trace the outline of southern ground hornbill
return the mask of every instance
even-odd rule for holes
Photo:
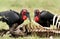
[[[49,26],[54,24],[55,26],[57,24],[58,25],[57,21],[59,21],[58,18],[59,17],[55,15],[48,11],[44,10],[40,12],[37,8],[34,12],[34,18],[35,22],[36,22],[44,27],[51,27]],[[58,26],[57,25],[57,27],[58,27]]]
[[[30,21],[30,16],[28,11],[26,9],[22,9],[20,13],[20,14],[17,12],[12,10],[0,12],[0,17],[1,15],[0,21],[6,22],[8,24],[10,32],[13,33],[13,31],[14,31],[16,27],[19,27],[17,26],[21,24],[25,21],[23,20],[26,20],[28,17]]]

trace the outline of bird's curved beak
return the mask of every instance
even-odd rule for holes
[[[31,20],[29,12],[27,12],[26,15],[28,18],[31,23]]]

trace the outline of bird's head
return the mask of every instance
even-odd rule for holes
[[[34,11],[34,20],[35,22],[39,22],[40,15],[40,11],[37,9],[35,10]]]
[[[28,17],[30,21],[31,21],[29,12],[25,9],[22,9],[21,13],[22,15],[22,19],[25,20],[26,20]]]

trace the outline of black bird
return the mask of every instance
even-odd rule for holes
[[[34,14],[34,18],[35,22],[36,22],[44,27],[50,27],[50,25],[53,25],[53,19],[55,15],[48,11],[44,10],[40,12],[37,8],[34,12],[35,16]],[[55,19],[54,24],[55,25],[58,17],[56,15]]]
[[[28,10],[24,9],[22,9],[20,13],[20,14],[17,12],[13,10],[6,11],[0,12],[0,17],[1,15],[0,21],[6,22],[9,27],[10,31],[13,32],[13,31],[17,26],[18,28],[18,25],[22,24],[28,17],[31,22],[30,16]]]

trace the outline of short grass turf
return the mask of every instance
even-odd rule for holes
[[[34,16],[34,9],[40,9],[40,11],[43,10],[47,10],[54,14],[60,14],[60,0],[0,0],[0,12],[3,11],[10,10],[11,9],[17,11],[18,12],[22,11],[20,10],[24,8],[29,9],[27,10],[31,13],[30,14],[32,20]],[[48,38],[43,38],[35,36],[29,36],[25,37],[20,37],[15,39],[50,39]],[[8,29],[8,25],[7,24],[0,21],[0,29]],[[0,37],[0,39],[14,39],[16,38],[12,38],[8,36],[10,35],[6,35],[2,37]],[[59,39],[60,37],[56,37],[53,39]],[[24,22],[27,23],[28,23],[28,21]]]

